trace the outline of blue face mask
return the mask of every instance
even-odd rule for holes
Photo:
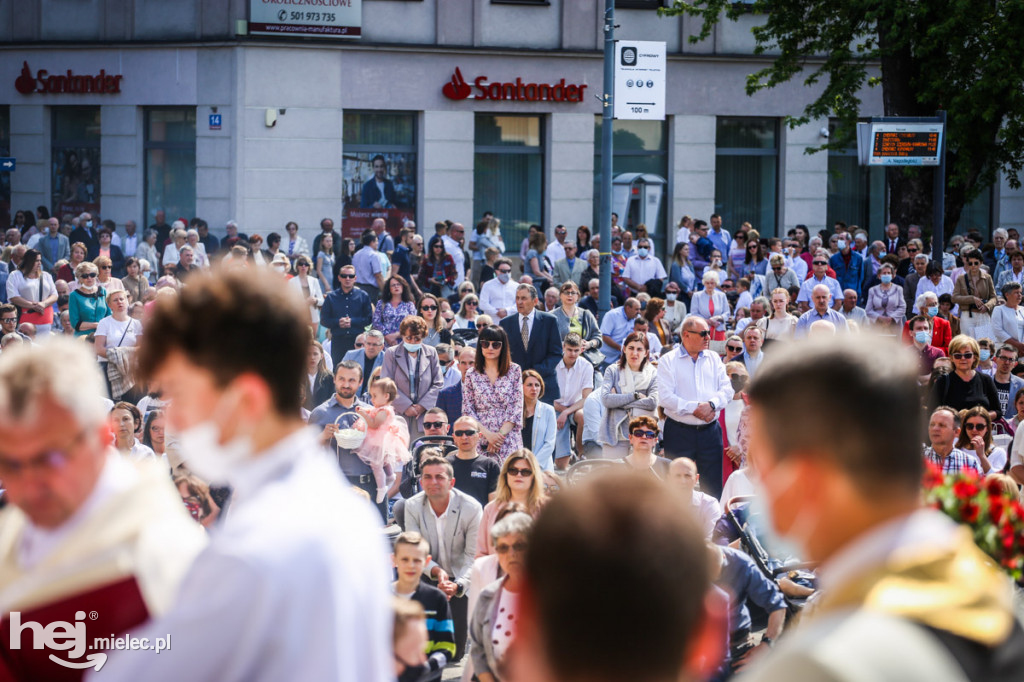
[[[621,248],[617,250],[613,249],[612,252],[615,255],[621,255],[623,254],[623,250]]]
[[[646,248],[639,248],[637,251],[638,256],[642,258],[648,257],[647,256],[650,251]]]
[[[418,343],[412,344],[414,343],[403,342],[404,348],[409,352],[414,353],[420,351],[422,344]]]
[[[93,227],[93,221],[91,220],[87,221],[86,222],[86,227],[90,229]]]
[[[880,278],[881,282],[885,284],[888,284],[892,282],[893,276],[891,275],[885,274],[887,275],[881,275]]]
[[[915,333],[915,340],[919,343],[926,345],[929,345],[932,339],[932,335],[927,331],[919,331]]]
[[[939,311],[939,310],[937,306],[933,306],[928,308],[928,315],[932,317],[938,316],[937,315]]]
[[[986,349],[981,349],[979,354],[979,358],[981,362],[985,362],[989,360],[991,356],[990,350]]]

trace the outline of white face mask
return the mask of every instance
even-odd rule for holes
[[[221,484],[229,482],[238,465],[247,460],[252,452],[251,439],[239,435],[227,444],[220,445],[221,427],[211,419],[200,423],[179,433],[178,441],[187,467],[200,478],[212,484]],[[223,414],[223,397],[212,414]]]

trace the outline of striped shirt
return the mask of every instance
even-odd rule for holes
[[[926,447],[924,450],[924,457],[926,461],[929,461],[941,467],[944,474],[951,474],[958,473],[965,468],[975,470],[979,475],[983,474],[982,467],[975,455],[954,447],[949,454],[944,457],[934,451],[933,447]]]

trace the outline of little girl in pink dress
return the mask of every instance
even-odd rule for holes
[[[369,392],[373,408],[355,407],[356,411],[366,420],[368,427],[365,439],[356,453],[372,470],[377,488],[376,500],[378,504],[384,501],[389,487],[393,482],[395,477],[394,472],[410,460],[409,444],[410,437],[405,419],[396,415],[392,404],[397,395],[397,386],[391,379],[384,378],[377,380],[370,384]]]

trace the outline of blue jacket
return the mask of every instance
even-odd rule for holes
[[[842,254],[838,253],[832,256],[830,260],[830,265],[836,274],[835,278],[839,283],[842,290],[851,289],[857,292],[858,300],[862,301],[862,284],[864,277],[864,264],[862,256],[851,249],[849,266],[846,262]]]
[[[531,440],[532,450],[539,464],[543,470],[549,471],[553,470],[553,455],[555,446],[556,428],[556,413],[552,406],[538,401],[535,410]]]

